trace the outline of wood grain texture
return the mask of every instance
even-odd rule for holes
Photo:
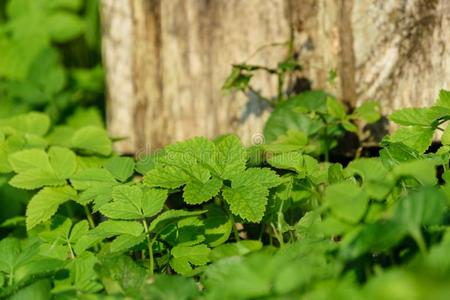
[[[428,105],[434,100],[440,88],[450,88],[450,1],[442,0],[233,0],[102,0],[103,48],[108,85],[108,126],[112,136],[128,136],[126,140],[116,146],[121,153],[149,152],[173,142],[200,135],[212,138],[221,134],[233,132],[239,134],[246,144],[251,144],[254,138],[258,139],[270,110],[252,95],[224,94],[221,87],[233,64],[243,62],[260,47],[273,43],[287,42],[293,30],[295,50],[304,69],[301,75],[311,81],[313,88],[327,89],[352,105],[370,99],[380,100],[385,114],[400,107]],[[247,62],[273,66],[286,55],[286,47],[272,47],[260,52]],[[260,74],[254,82],[258,90],[270,95],[276,95],[274,78]],[[332,69],[337,70],[338,78],[336,85],[327,84],[328,72]]]

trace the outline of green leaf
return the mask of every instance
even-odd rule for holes
[[[175,275],[159,274],[155,276],[154,282],[150,285],[145,285],[145,295],[149,297],[149,299],[162,300],[182,300],[197,299],[199,296],[199,292],[196,281],[191,278],[187,278]],[[172,287],[176,287],[175,289]]]
[[[120,185],[113,188],[112,195],[113,202],[102,205],[99,209],[101,213],[110,218],[117,219],[123,219],[127,220],[140,219],[152,216],[161,210],[167,197],[167,191],[161,190],[149,190],[144,192],[140,186],[132,186]]]
[[[70,150],[66,148],[58,147],[51,147],[48,152],[50,163],[54,170],[57,176],[62,179],[66,179],[70,177],[70,176],[74,174],[77,166],[76,161],[76,155]]]
[[[400,222],[402,224],[407,228],[409,232],[413,233],[420,229],[420,227],[440,224],[442,222],[444,215],[447,211],[446,202],[446,198],[442,191],[435,187],[425,186],[416,191],[411,193],[399,201],[395,209],[394,217],[396,221]]]
[[[288,153],[283,153],[267,157],[267,162],[273,167],[280,169],[292,170],[295,171],[300,174],[304,174],[305,172],[304,159],[302,154],[298,152],[286,152]]]
[[[111,154],[112,150],[112,143],[104,129],[94,126],[86,126],[76,131],[72,137],[71,144],[73,148],[77,149],[107,156]]]
[[[300,150],[304,149],[307,144],[308,140],[307,136],[303,132],[296,130],[288,130],[285,135],[279,136],[274,142],[264,145],[265,151],[275,153],[282,153]]]
[[[159,189],[149,189],[144,192],[144,197],[142,201],[142,210],[145,217],[151,217],[159,213],[163,208],[166,200],[168,196],[168,192],[167,190]]]
[[[95,168],[90,168],[88,169],[81,170],[77,172],[77,173],[70,177],[70,181],[74,188],[78,190],[85,190],[93,187],[100,184],[112,184],[116,183],[116,182],[113,176],[109,171],[105,169]]]
[[[26,114],[20,115],[5,119],[0,119],[0,129],[3,127],[8,127],[14,131],[18,131],[22,133],[34,134],[38,136],[42,136],[46,134],[50,127],[50,119],[48,115],[42,113],[36,112],[31,112]]]
[[[375,101],[367,101],[362,104],[357,108],[355,110],[350,117],[353,119],[360,119],[370,123],[376,122],[381,116],[380,111],[380,106],[379,102]]]
[[[215,164],[217,165],[217,169],[218,173],[217,176],[223,179],[230,179],[244,171],[248,155],[245,149],[242,145],[238,137],[234,135],[229,135],[216,142],[217,156]]]
[[[216,261],[225,258],[235,256],[243,256],[252,252],[257,251],[261,249],[263,245],[262,245],[261,241],[257,240],[245,240],[235,243],[229,243],[221,245],[213,249],[210,254],[209,257],[212,261]]]
[[[209,261],[209,255],[211,250],[205,245],[198,245],[189,247],[183,246],[177,246],[172,248],[171,253],[173,257],[170,261],[170,264],[175,271],[180,274],[185,275],[191,275],[194,270],[193,270],[192,266],[199,266],[206,265]]]
[[[402,127],[398,129],[398,130],[388,137],[389,142],[398,143],[403,143],[408,146],[416,150],[420,153],[424,153],[429,147],[431,145],[434,132],[434,129],[430,127]]]
[[[113,240],[110,246],[110,251],[113,252],[121,252],[126,251],[135,246],[143,242],[146,238],[145,234],[138,236],[136,236],[128,234],[122,234],[124,235],[120,235]]]
[[[122,235],[131,235],[136,237],[140,237],[144,231],[143,225],[139,222],[134,221],[108,220],[107,221],[101,222],[98,226],[91,230],[85,235],[79,238],[74,248],[77,253],[81,253],[104,239]]]
[[[135,164],[133,159],[129,157],[112,157],[105,162],[104,166],[115,178],[116,179],[122,182],[126,181],[134,172]]]
[[[366,212],[368,205],[368,196],[365,191],[354,182],[347,181],[345,182],[337,183],[329,186],[326,191],[325,199],[333,214],[342,219],[351,223],[355,223],[359,222]]]
[[[342,103],[331,97],[327,97],[327,99],[326,101],[328,113],[332,116],[340,120],[344,120],[346,117],[346,109],[344,105]]]
[[[158,233],[165,229],[168,225],[177,221],[178,220],[189,217],[200,215],[206,212],[207,211],[197,211],[175,210],[169,210],[164,212],[157,217],[150,223],[149,230],[150,232],[154,232]]]
[[[75,14],[61,11],[50,15],[47,20],[48,32],[53,41],[60,43],[65,42],[75,38],[83,33],[84,27],[84,23],[82,19]]]
[[[442,135],[441,140],[442,144],[445,145],[450,145],[450,126],[447,126]]]
[[[73,200],[78,196],[75,190],[68,186],[63,187],[47,187],[38,192],[30,201],[27,207],[26,214],[26,222],[27,230],[31,229],[38,224],[46,221],[54,215],[61,204],[69,200]]]
[[[450,109],[450,91],[448,91],[443,89],[441,90],[440,90],[438,99],[436,103],[436,106],[439,106],[444,107]]]
[[[206,243],[211,247],[215,247],[221,245],[227,241],[232,230],[233,225],[232,221],[222,208],[216,205],[212,204],[207,207],[206,217],[203,221],[204,225],[204,232],[206,239]]]
[[[75,154],[67,149],[59,147],[51,147],[48,154],[44,151],[40,149],[33,149],[20,151],[15,153],[9,157],[9,161],[14,171],[19,173],[11,179],[10,184],[16,187],[26,189],[32,189],[39,188],[46,185],[53,186],[66,184],[66,179],[75,172],[76,164]]]
[[[396,123],[400,125],[408,126],[412,125],[425,126],[431,126],[436,120],[432,111],[428,108],[403,108],[405,109],[398,110],[392,113],[389,117],[389,119]]]
[[[223,189],[222,194],[226,202],[230,205],[230,209],[233,214],[237,215],[246,220],[252,222],[259,222],[264,215],[267,199],[269,192],[269,188],[279,185],[281,182],[280,178],[276,174],[276,173],[266,168],[263,169],[253,168],[248,169],[238,177],[232,180],[231,188],[227,187]]]
[[[350,162],[346,169],[349,173],[356,174],[362,178],[364,188],[370,197],[374,198],[378,200],[383,200],[389,192],[394,186],[394,178],[388,174],[388,170],[384,166],[380,159],[376,158],[365,158],[359,159]]]
[[[222,180],[216,178],[212,178],[204,183],[198,181],[194,181],[188,182],[184,188],[183,199],[188,204],[200,204],[209,200],[218,194],[222,186]]]
[[[436,172],[436,167],[432,160],[423,159],[419,160],[412,161],[402,162],[394,167],[391,171],[395,178],[395,179],[406,178],[410,177],[416,179],[420,184],[427,185],[433,185],[437,183]]]
[[[113,188],[112,195],[113,201],[109,203],[102,205],[99,209],[102,214],[110,218],[115,219],[121,219],[130,220],[143,218],[142,205],[142,201],[144,196],[143,192],[141,188],[137,186],[132,186],[120,185]]]
[[[322,128],[322,123],[319,119],[311,119],[308,115],[297,112],[299,108],[303,108],[309,111],[320,111],[325,114],[326,110],[326,100],[328,96],[327,94],[321,91],[309,91],[300,94],[278,105],[271,114],[265,125],[264,132],[264,136],[267,142],[269,143],[276,140],[280,136],[286,134],[288,130],[297,130],[305,133],[308,137]]]

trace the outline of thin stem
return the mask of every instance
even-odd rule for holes
[[[142,220],[142,221],[146,235],[147,245],[149,253],[149,267],[150,275],[153,276],[154,272],[154,263],[153,246],[154,240],[150,240],[148,226],[146,221],[144,220]]]
[[[412,231],[411,234],[417,245],[422,255],[426,255],[427,251],[427,249],[426,244],[421,231],[419,229]]]
[[[95,228],[95,223],[92,215],[88,207],[86,206],[88,205],[84,205],[83,207],[90,227],[91,229]]]
[[[70,257],[72,260],[75,259],[75,255],[72,247],[69,240],[67,240],[67,244],[69,248],[70,253]]]
[[[240,238],[239,233],[236,226],[236,222],[235,222],[233,214],[231,212],[229,213],[232,224],[233,233],[235,238],[236,242],[240,242]]]

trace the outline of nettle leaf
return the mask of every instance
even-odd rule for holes
[[[348,222],[353,223],[359,222],[367,210],[369,197],[365,191],[355,183],[350,181],[342,182],[331,185],[327,188],[326,193],[325,200],[334,215]]]
[[[167,190],[149,190],[145,192],[143,190],[140,186],[132,186],[120,185],[113,188],[112,195],[113,201],[102,206],[99,209],[101,213],[110,218],[117,219],[123,219],[127,220],[140,219],[153,216],[161,210],[168,195]]]
[[[399,143],[403,143],[408,146],[416,150],[420,153],[424,153],[429,147],[431,145],[434,132],[434,128],[430,127],[423,127],[414,126],[410,127],[402,127],[398,129],[398,130],[388,137],[388,142]]]
[[[269,193],[269,189],[278,185],[281,184],[281,178],[273,171],[266,168],[249,168],[239,176],[231,180],[231,187],[227,187],[223,189],[222,194],[225,200],[230,206],[232,213],[239,216],[244,219],[251,222],[259,222],[264,215],[267,199]]]
[[[122,182],[126,181],[127,179],[131,177],[134,172],[135,164],[133,159],[129,157],[112,157],[105,162],[104,166],[115,178],[116,179]]]
[[[59,206],[65,202],[70,200],[74,200],[77,198],[77,194],[75,190],[69,186],[65,186],[63,187],[47,187],[41,190],[36,194],[33,197],[28,204],[26,212],[26,225],[28,230],[32,229],[33,227],[42,222],[44,222],[51,218],[56,212]]]
[[[17,174],[10,181],[11,185],[18,188],[29,189],[34,189],[46,186],[51,186],[64,185],[69,177],[75,172],[76,166],[76,157],[74,153],[67,148],[57,147],[52,147],[47,154],[44,150],[38,149],[33,149],[20,151],[13,154],[9,157],[9,161],[13,169]]]
[[[206,265],[209,261],[209,255],[211,250],[205,245],[190,246],[192,247],[178,246],[172,248],[171,253],[173,257],[170,261],[171,267],[178,273],[186,276],[195,275],[196,273],[192,266],[201,266]]]
[[[112,150],[112,143],[105,130],[96,126],[86,126],[76,131],[73,135],[71,139],[71,144],[73,148],[106,156],[111,154]]]

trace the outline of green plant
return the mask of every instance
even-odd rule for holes
[[[0,40],[0,95],[2,103],[0,111],[0,117],[5,117],[33,110],[42,110],[48,113],[54,120],[59,121],[66,117],[76,107],[90,105],[94,105],[101,108],[102,104],[104,86],[103,79],[103,72],[100,64],[98,10],[98,0],[69,0],[4,0],[0,6]]]
[[[137,160],[113,154],[112,144],[98,119],[81,114],[71,118],[66,125],[52,126],[49,117],[41,113],[30,113],[0,120],[0,170],[10,185],[27,190],[32,196],[25,213],[6,220],[1,224],[0,257],[0,297],[80,298],[125,297],[148,299],[250,299],[254,298],[359,299],[420,299],[448,297],[450,235],[448,230],[450,189],[448,172],[449,152],[445,123],[450,117],[450,92],[441,91],[436,105],[430,108],[400,110],[391,115],[391,119],[401,125],[400,129],[384,139],[379,156],[356,158],[347,165],[317,160],[309,149],[313,140],[301,131],[288,131],[284,136],[262,146],[259,160],[254,158],[254,148],[244,148],[237,137],[230,135],[220,137],[213,141],[197,138],[175,144]],[[333,100],[326,100],[327,115],[342,121],[350,118]],[[436,152],[427,152],[434,130],[443,130],[442,147]],[[337,124],[328,122],[321,125],[331,129]],[[297,98],[309,99],[310,93]],[[296,107],[304,107],[300,99]]]

